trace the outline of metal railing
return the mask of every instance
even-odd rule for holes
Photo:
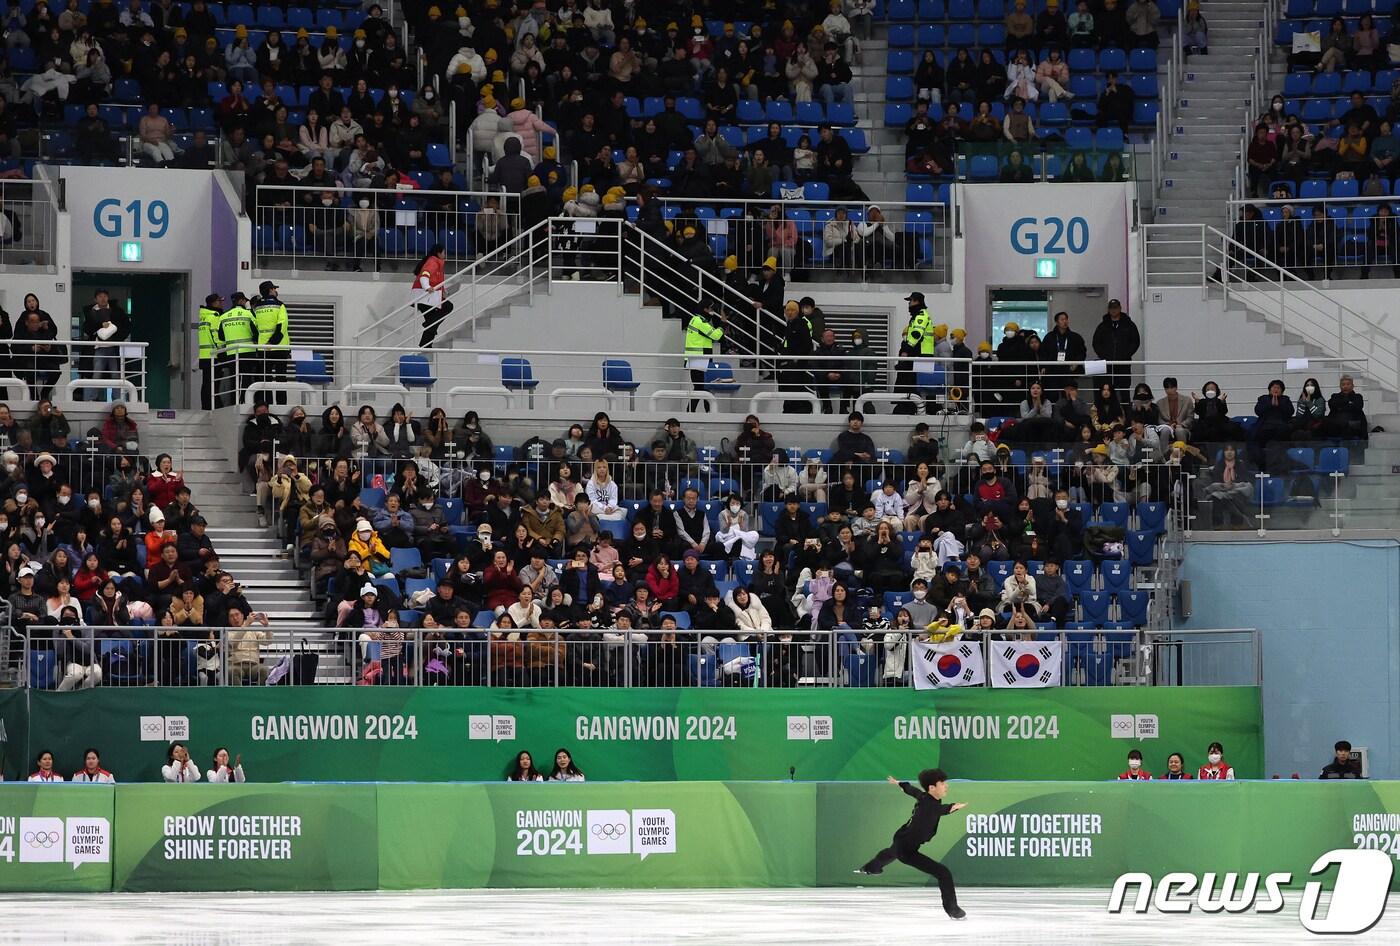
[[[610,218],[550,218],[515,236],[469,266],[446,277],[441,288],[451,311],[441,316],[435,331],[440,343],[463,328],[468,330],[477,317],[522,295],[533,302],[536,285],[544,280],[613,282],[622,287],[633,286],[691,308],[707,300],[735,317],[732,331],[746,340],[749,352],[763,344],[770,351],[776,350],[779,333],[777,316],[740,299],[713,273],[690,262],[684,255],[616,217]],[[368,355],[351,356],[355,379],[367,383],[396,380],[390,377],[401,355],[421,353],[426,313],[420,294],[411,293],[409,299],[355,332],[356,346],[374,346]],[[433,352],[435,358],[443,357],[442,349]]]
[[[464,266],[471,260],[487,256],[521,232],[520,196],[506,193],[405,189],[394,190],[359,188],[338,176],[331,208],[321,205],[321,189],[263,184],[256,187],[253,199],[255,255],[266,264],[295,270],[312,267],[379,270],[384,264],[417,264],[435,244],[444,246],[448,267]],[[498,205],[494,213],[486,212],[488,200]],[[372,201],[369,208],[359,208],[362,198]]]
[[[1246,101],[1247,111],[1241,134],[1237,167],[1234,171],[1232,193],[1236,196],[1248,195],[1249,186],[1248,149],[1253,136],[1255,123],[1265,110],[1266,95],[1269,82],[1269,56],[1272,45],[1271,30],[1267,20],[1261,24],[1256,35],[1256,50],[1253,55],[1252,74]]]
[[[1326,379],[1326,389],[1343,373],[1376,378],[1370,356],[1320,357],[1292,367],[1285,359],[1151,359],[1128,362],[1004,362],[931,357],[820,355],[784,357],[767,350],[752,352],[750,328],[730,322],[736,344],[701,357],[705,365],[697,384],[692,360],[680,353],[503,349],[433,349],[336,346],[317,349],[325,357],[318,367],[306,362],[288,364],[290,381],[268,380],[254,354],[229,365],[229,390],[239,389],[244,412],[275,390],[286,390],[297,403],[319,410],[336,402],[351,416],[363,402],[384,411],[396,401],[409,406],[421,420],[428,412],[422,405],[441,406],[455,419],[467,408],[558,418],[573,410],[580,418],[601,408],[626,414],[650,411],[771,416],[782,409],[784,422],[813,422],[835,430],[853,405],[879,422],[902,404],[904,412],[932,415],[931,423],[965,428],[969,416],[1019,417],[1030,382],[1042,383],[1048,400],[1057,399],[1066,380],[1076,380],[1086,412],[1097,384],[1112,381],[1124,398],[1138,381],[1147,382],[1159,398],[1162,378],[1176,377],[1183,392],[1196,391],[1212,379],[1249,398],[1244,413],[1275,376],[1298,382],[1310,374]],[[425,355],[430,373],[425,380],[398,376],[400,357]],[[317,382],[297,381],[298,373],[325,369]],[[844,329],[836,339],[842,346],[850,340]],[[377,366],[373,375],[359,366]]]
[[[62,185],[41,177],[34,180],[0,179],[0,265],[53,267],[57,265],[56,246],[57,217]]]
[[[914,642],[928,639],[921,631],[854,629],[738,632],[606,627],[594,630],[538,628],[406,628],[348,629],[338,641],[328,633],[311,642],[301,633],[259,626],[237,627],[45,627],[46,635],[25,637],[20,664],[22,686],[63,691],[96,687],[379,684],[502,687],[911,687]],[[1004,640],[1035,640],[1058,646],[1063,663],[1061,685],[1257,685],[1261,668],[1257,630],[1147,632],[1134,629],[1097,632],[1000,630],[963,634],[959,639],[981,650],[986,668],[992,667],[991,649]]]
[[[1257,250],[1206,224],[1153,224],[1151,244],[1163,252],[1149,252],[1145,259],[1145,284],[1149,289],[1198,284],[1204,294],[1220,290],[1227,305],[1233,300],[1274,322],[1282,331],[1344,361],[1363,360],[1369,366],[1362,372],[1390,391],[1400,390],[1400,339],[1365,315],[1347,306],[1304,278],[1300,270],[1283,267]],[[1194,273],[1180,274],[1172,264],[1200,265],[1198,280]]]
[[[755,276],[768,256],[776,257],[783,273],[803,272],[810,278],[860,282],[916,281],[943,284],[951,283],[951,209],[941,202],[918,203],[878,202],[886,227],[862,236],[859,230],[867,225],[873,202],[752,199],[724,200],[660,196],[656,199],[676,228],[694,227],[709,242],[717,259],[735,254],[741,272]],[[850,227],[840,229],[835,218],[838,211],[845,211]],[[775,207],[781,215],[775,220],[769,217]],[[829,220],[832,243],[825,241]],[[794,225],[790,235],[785,224]]]
[[[132,404],[145,404],[147,392],[147,343],[131,341],[115,343],[62,339],[31,341],[11,341],[0,345],[0,388],[10,402],[33,402],[48,397],[68,403],[80,393],[86,400],[123,401]]]

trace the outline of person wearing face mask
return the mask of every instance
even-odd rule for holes
[[[1141,750],[1134,749],[1129,751],[1127,758],[1128,762],[1128,769],[1117,776],[1117,780],[1124,781],[1152,781],[1152,775],[1143,767]]]
[[[748,560],[756,560],[756,547],[760,533],[750,528],[748,514],[744,509],[740,497],[731,492],[719,514],[719,528],[715,535],[715,542],[722,546],[731,560],[737,558]]]
[[[1212,742],[1208,748],[1206,763],[1201,766],[1198,772],[1198,780],[1235,780],[1235,770],[1223,759],[1223,745],[1218,742]]]
[[[1225,394],[1214,381],[1209,381],[1202,387],[1201,397],[1195,400],[1195,410],[1196,420],[1192,427],[1192,440],[1198,443],[1215,443],[1243,439],[1243,433],[1239,425],[1230,420],[1229,409]]]
[[[438,557],[449,558],[455,554],[456,548],[455,538],[451,535],[445,512],[430,489],[424,488],[419,490],[416,503],[410,511],[413,521],[413,538],[425,560]]]
[[[1291,424],[1294,439],[1305,440],[1320,435],[1324,424],[1327,408],[1326,399],[1316,378],[1309,378],[1304,383],[1303,390],[1295,403],[1295,411]]]

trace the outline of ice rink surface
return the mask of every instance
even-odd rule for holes
[[[862,889],[662,890],[646,891],[542,890],[328,893],[13,895],[0,899],[0,944],[160,944],[331,944],[506,943],[520,938],[580,944],[705,944],[798,944],[824,946],[917,943],[936,939],[1003,944],[1126,944],[1150,946],[1202,941],[1221,945],[1325,942],[1298,925],[1296,895],[1275,915],[1110,915],[1106,910],[1108,891],[1042,888],[965,889],[959,896],[969,918],[953,922],[942,912],[936,888]],[[1392,895],[1386,916],[1369,932],[1342,942],[1400,944],[1400,896]]]

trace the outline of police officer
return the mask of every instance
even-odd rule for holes
[[[813,349],[812,327],[810,321],[801,314],[799,303],[795,300],[790,300],[784,305],[783,314],[785,325],[782,338],[783,355],[788,359],[794,359],[799,356],[811,356]],[[810,391],[810,363],[804,360],[785,360],[780,362],[779,377],[779,391]],[[784,413],[811,413],[812,403],[805,401],[784,401]]]
[[[237,389],[257,378],[249,378],[248,370],[256,355],[257,330],[252,311],[247,307],[248,297],[238,290],[230,298],[231,306],[220,315],[217,323],[216,340],[222,352],[216,359],[216,372],[223,395],[215,399],[215,406],[226,406],[237,401]]]
[[[904,298],[908,306],[909,320],[902,334],[899,352],[902,360],[896,364],[895,392],[900,393],[916,393],[917,385],[912,358],[930,358],[935,356],[937,341],[933,328],[932,318],[927,310],[924,294],[916,291]],[[915,413],[914,404],[902,404],[895,407],[895,413]]]
[[[211,410],[213,401],[212,396],[214,384],[213,359],[215,350],[218,346],[217,337],[219,323],[223,310],[223,297],[217,293],[212,293],[207,296],[203,305],[199,308],[197,329],[198,363],[201,374],[200,401],[202,410]]]
[[[700,312],[692,315],[686,327],[684,343],[687,366],[694,391],[699,393],[703,388],[710,355],[714,345],[724,337],[724,328],[728,321],[722,311],[717,317],[713,311],[713,302],[707,301],[702,304]],[[699,397],[691,399],[689,410],[695,412],[700,402]]]
[[[278,297],[279,287],[270,280],[260,283],[258,298],[253,303],[252,309],[257,331],[257,342],[262,363],[262,381],[286,381],[290,375],[290,342],[287,310]],[[286,403],[286,392],[279,392],[275,397],[276,403]]]

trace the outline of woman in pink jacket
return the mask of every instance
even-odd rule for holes
[[[539,163],[541,152],[540,134],[554,135],[554,129],[536,114],[526,108],[526,104],[523,98],[517,97],[510,102],[511,110],[506,116],[513,126],[512,131],[521,137],[522,151],[535,163]]]
[[[1041,94],[1047,97],[1049,102],[1053,103],[1063,99],[1068,100],[1074,97],[1067,89],[1070,75],[1067,64],[1063,61],[1059,48],[1050,48],[1046,59],[1040,62],[1035,73],[1035,83]]]

